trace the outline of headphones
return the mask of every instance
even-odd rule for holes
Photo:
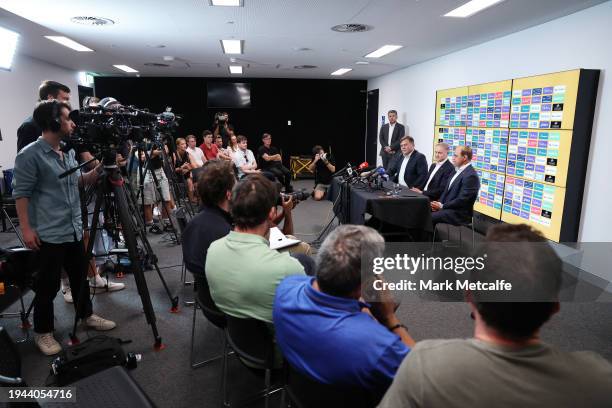
[[[52,107],[52,118],[50,122],[49,121],[49,126],[50,130],[54,132],[58,132],[61,128],[60,107],[60,103],[56,100],[51,101]]]

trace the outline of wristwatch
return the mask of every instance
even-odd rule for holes
[[[393,326],[388,328],[389,331],[393,331],[398,328],[403,327],[405,330],[406,328],[406,326],[401,323],[399,323]]]

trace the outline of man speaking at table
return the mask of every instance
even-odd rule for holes
[[[453,163],[456,170],[445,189],[439,201],[432,201],[430,204],[432,212],[432,221],[434,226],[438,223],[444,223],[454,225],[461,225],[469,222],[473,214],[473,206],[478,194],[480,186],[479,176],[471,164],[472,154],[472,149],[468,146],[456,146],[453,157]]]
[[[415,149],[414,140],[411,136],[403,136],[400,141],[400,152],[391,161],[387,172],[394,182],[409,188],[423,186],[427,181],[428,170],[426,157]]]
[[[400,140],[405,134],[405,129],[403,125],[397,122],[397,112],[394,110],[389,110],[388,115],[389,123],[382,125],[379,135],[379,139],[381,147],[380,151],[380,155],[382,159],[383,167],[387,170],[391,158],[399,151],[400,145]]]

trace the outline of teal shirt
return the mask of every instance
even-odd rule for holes
[[[298,260],[285,253],[270,249],[268,240],[257,235],[231,231],[227,236],[212,243],[208,250],[205,270],[211,293],[212,298],[221,311],[232,316],[240,318],[252,318],[272,323],[272,313],[274,297],[277,285],[287,276],[294,275],[305,275],[304,269]]]
[[[36,231],[41,241],[58,244],[82,239],[83,231],[78,184],[79,171],[59,180],[59,175],[72,168],[78,166],[74,150],[64,153],[63,158],[40,136],[36,141],[30,144],[20,151],[15,160],[13,184],[13,198],[29,198],[28,214],[31,228]]]

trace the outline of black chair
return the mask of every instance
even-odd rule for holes
[[[208,321],[215,327],[221,330],[225,330],[227,323],[226,315],[218,309],[211,297],[209,288],[205,279],[198,278],[194,286],[194,294],[195,302],[193,314],[191,339],[190,356],[191,368],[195,369],[203,366],[209,363],[223,358],[225,367],[227,355],[230,354],[228,348],[227,338],[224,334],[223,354],[200,362],[195,362],[195,355],[194,346],[195,342],[196,320],[197,310],[200,309]]]
[[[447,247],[461,247],[463,243],[462,236],[462,231],[464,227],[471,229],[472,239],[472,250],[475,246],[475,236],[474,221],[474,217],[472,216],[469,222],[458,224],[459,225],[441,223],[436,225],[434,229],[432,241],[435,243],[437,229],[442,225],[446,225],[447,233],[447,242],[451,242],[451,225],[459,229],[459,239],[457,245],[451,245],[447,243]]]
[[[7,332],[4,327],[0,326],[0,386],[26,386],[21,376],[21,358],[18,350],[15,344]]]
[[[174,216],[177,222],[178,230],[181,242],[182,240],[182,235],[188,223],[187,212],[185,207],[180,207],[174,212]],[[186,281],[187,272],[185,264],[183,259],[181,269],[181,280],[185,286],[193,284],[193,281]]]
[[[271,388],[271,378],[273,370],[281,369],[281,367],[275,367],[275,346],[273,336],[265,322],[254,319],[240,319],[226,314],[227,322],[227,326],[225,332],[229,346],[239,358],[240,362],[248,368],[255,371],[264,372],[264,380],[265,386],[264,390],[252,396],[233,404],[240,406],[247,404],[263,397],[265,400],[265,407],[268,408],[269,404],[269,396],[283,389],[282,387],[274,389]],[[228,372],[227,363],[224,359],[223,376],[223,402],[224,406],[230,406],[227,390],[227,380]]]
[[[155,405],[134,379],[133,379],[125,368],[120,366],[114,366],[73,383],[69,386],[76,388],[76,393],[77,397],[76,402],[52,403],[53,407],[72,408],[96,408],[119,407],[142,408],[153,408]]]
[[[285,363],[286,370],[285,385],[285,391],[292,406],[299,408],[333,408],[340,407],[363,408],[375,407],[382,397],[382,393],[377,394],[361,388],[340,387],[322,383],[300,372],[290,365]]]

